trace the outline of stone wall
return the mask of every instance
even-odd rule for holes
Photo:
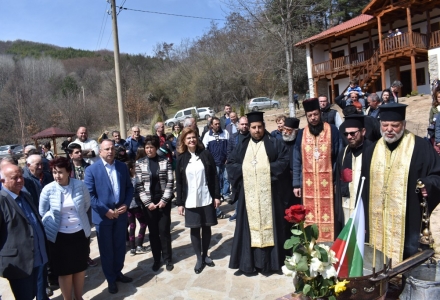
[[[439,77],[439,71],[438,58],[437,54],[433,54],[428,56],[428,65],[430,80],[431,82]]]

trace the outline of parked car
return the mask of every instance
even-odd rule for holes
[[[0,146],[0,157],[4,157],[8,155],[8,154],[12,154],[12,151],[17,147],[21,145],[15,144],[11,144],[13,145],[8,145]]]
[[[193,106],[195,107],[191,107],[184,109],[180,110],[173,116],[175,117],[166,120],[165,123],[166,126],[173,127],[177,122],[185,120],[187,118],[193,117],[197,119],[199,118],[197,110],[197,107]]]
[[[256,98],[252,98],[249,103],[248,105],[248,109],[252,111],[257,111],[261,109],[268,108],[279,108],[280,106],[280,102],[276,100],[271,99],[266,97],[258,97]]]
[[[208,107],[203,107],[201,108],[197,108],[197,111],[200,119],[208,119],[208,117],[211,117],[215,115],[215,111],[212,108]]]
[[[20,145],[16,147],[12,150],[12,157],[17,160],[19,160],[23,155],[24,147],[21,145]]]

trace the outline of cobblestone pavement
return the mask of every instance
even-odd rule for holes
[[[86,271],[86,280],[84,288],[84,299],[177,299],[275,299],[288,293],[292,290],[292,278],[277,274],[266,276],[260,274],[253,276],[235,275],[236,271],[228,268],[230,252],[236,222],[231,222],[227,219],[219,220],[219,224],[213,227],[210,254],[216,265],[214,268],[206,267],[200,275],[193,273],[196,259],[190,244],[189,229],[185,228],[183,217],[178,215],[177,208],[172,208],[172,216],[173,260],[176,267],[169,273],[164,266],[157,272],[152,271],[153,258],[151,252],[130,256],[128,247],[123,273],[135,280],[131,283],[126,284],[118,283],[119,292],[114,295],[108,293],[105,279],[100,265],[96,267],[90,268]],[[14,299],[7,280],[0,278],[0,294],[3,300]],[[100,263],[95,231],[92,231],[91,257]],[[233,213],[232,205],[222,204],[221,209],[226,213]],[[62,296],[58,288],[50,299],[62,300]],[[150,245],[147,239],[143,246]]]

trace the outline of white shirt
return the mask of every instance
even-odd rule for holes
[[[115,163],[111,164],[107,163],[104,159],[101,158],[102,160],[110,180],[113,191],[114,197],[114,203],[117,203],[119,200],[119,195],[120,193],[119,188],[119,184],[115,167]]]
[[[186,208],[193,208],[206,206],[212,203],[212,198],[209,192],[205,174],[205,169],[203,164],[200,158],[193,153],[190,152],[191,158],[185,171],[187,179],[188,189],[188,193],[185,205]]]
[[[99,147],[98,143],[94,140],[88,139],[87,140],[83,142],[81,141],[77,138],[76,140],[72,142],[80,145],[82,150],[92,149],[94,151],[95,155],[95,157],[91,157],[91,158],[84,157],[84,159],[87,163],[92,164],[98,160],[99,158]]]
[[[65,187],[62,194],[61,207],[61,220],[59,230],[59,232],[66,233],[68,234],[77,232],[83,229],[75,206],[71,194],[71,188]]]

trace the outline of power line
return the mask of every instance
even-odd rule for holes
[[[104,14],[103,16],[100,30],[96,47],[96,49],[97,51],[102,41],[102,39],[104,35],[106,25],[107,21],[106,23],[108,16],[107,10],[108,4],[107,2],[104,12]],[[106,17],[107,15],[107,18]]]
[[[137,9],[133,9],[120,6],[121,7],[117,6],[120,10],[127,10],[139,12],[155,14],[159,14],[164,15],[181,17],[199,19],[211,20],[226,21],[223,19],[209,18],[205,17],[193,16],[176,14],[160,12],[150,11]]]
[[[117,14],[118,15],[119,15],[123,8],[124,4],[125,4],[126,0],[124,0],[124,1],[120,7],[119,6],[119,10]]]

